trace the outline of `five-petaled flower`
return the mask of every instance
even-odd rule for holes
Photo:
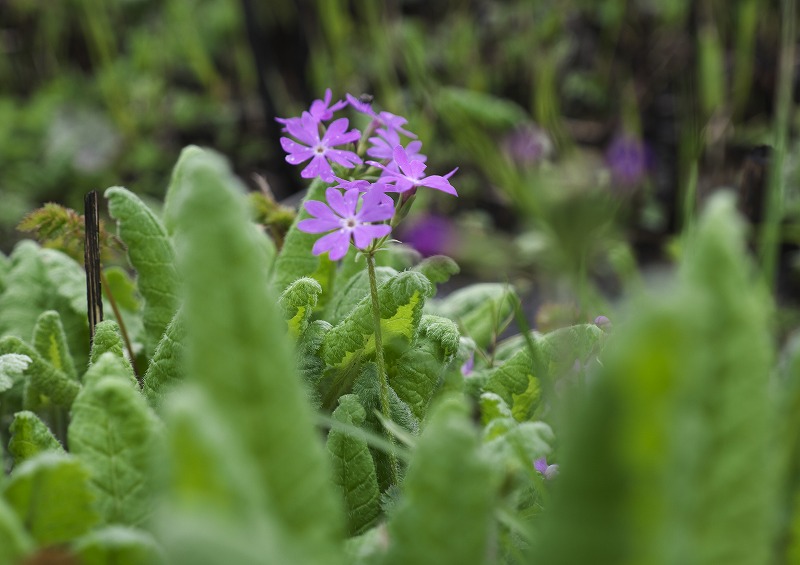
[[[407,151],[398,145],[393,150],[393,157],[399,170],[395,171],[389,167],[374,161],[366,161],[370,165],[375,166],[385,171],[385,180],[386,184],[393,183],[395,192],[403,193],[418,187],[429,187],[458,197],[455,189],[448,180],[457,170],[457,168],[443,176],[437,175],[423,176],[426,166],[423,162],[417,159],[410,159]]]
[[[311,250],[316,256],[328,251],[330,259],[336,261],[345,256],[352,240],[359,249],[365,249],[371,245],[373,240],[387,236],[391,231],[389,224],[373,223],[388,220],[394,215],[394,201],[382,191],[380,187],[375,187],[364,193],[352,189],[343,194],[337,189],[329,188],[326,192],[327,204],[319,201],[309,201],[304,205],[313,218],[300,221],[297,228],[308,233],[319,233],[332,232],[318,239]]]
[[[335,111],[337,111],[347,106],[347,102],[342,100],[338,101],[331,106],[332,94],[331,89],[326,89],[324,99],[318,99],[313,101],[308,111],[312,118],[319,122],[331,120]],[[277,121],[285,126],[291,123],[300,123],[301,118],[297,117],[291,118],[276,118]]]
[[[397,172],[399,167],[394,159],[394,148],[401,145],[399,134],[396,131],[380,128],[376,131],[377,135],[368,139],[372,145],[367,151],[367,155],[374,158],[387,161],[386,169],[390,171]],[[415,140],[408,143],[405,149],[409,161],[419,161],[424,163],[427,159],[426,155],[419,153],[422,146],[420,141]],[[383,176],[389,175],[385,170]]]
[[[292,164],[299,164],[311,159],[311,161],[301,172],[302,178],[314,178],[318,177],[327,182],[332,182],[335,176],[328,160],[334,162],[346,168],[352,168],[362,163],[361,159],[354,152],[335,148],[358,140],[361,133],[357,130],[346,131],[349,123],[347,118],[341,118],[334,121],[330,124],[324,134],[320,138],[319,123],[309,112],[304,112],[299,121],[287,120],[285,124],[287,132],[302,143],[286,137],[280,138],[281,145],[287,153],[286,161]]]

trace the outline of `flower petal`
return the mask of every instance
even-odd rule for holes
[[[329,258],[334,261],[341,259],[347,252],[350,242],[350,232],[344,229],[340,229],[322,237],[315,243],[312,249],[312,254],[319,255],[327,251],[329,252]]]
[[[305,203],[305,209],[313,216],[319,219],[325,219],[339,222],[339,217],[335,215],[328,205],[320,201],[313,200]]]
[[[306,178],[314,178],[318,177],[326,182],[330,182],[333,177],[333,171],[325,158],[319,154],[315,154],[312,160],[301,173],[301,177]]]
[[[346,201],[342,193],[338,190],[334,188],[328,188],[326,191],[326,200],[333,211],[338,215],[343,218],[351,217],[355,211],[354,207],[349,209],[348,204],[350,203]]]
[[[458,195],[455,189],[446,178],[438,175],[433,175],[419,180],[419,185],[429,187],[458,197]]]
[[[352,168],[362,163],[362,162],[356,153],[349,151],[333,149],[329,149],[325,152],[325,156],[332,161],[347,168]]]
[[[373,240],[388,235],[391,231],[391,226],[384,224],[375,225],[363,224],[353,229],[353,236],[356,246],[361,249],[365,249],[371,244]]]
[[[341,224],[338,220],[320,219],[305,219],[297,223],[297,228],[301,231],[308,233],[324,233],[341,228]]]

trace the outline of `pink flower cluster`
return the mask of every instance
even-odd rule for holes
[[[427,157],[420,153],[422,143],[414,139],[403,145],[400,135],[413,139],[415,135],[403,127],[408,120],[386,111],[374,112],[371,103],[348,94],[346,100],[333,103],[331,90],[327,89],[323,100],[315,100],[300,117],[278,118],[288,136],[279,139],[290,164],[298,165],[308,162],[301,172],[302,178],[318,178],[327,183],[338,183],[326,191],[326,202],[310,201],[304,205],[312,218],[299,221],[297,228],[308,233],[328,233],[316,242],[312,252],[317,255],[328,252],[331,260],[340,260],[347,252],[351,241],[361,250],[369,249],[376,240],[385,240],[391,231],[390,221],[395,213],[395,200],[386,193],[412,194],[420,187],[428,187],[456,196],[457,192],[449,181],[457,168],[444,175],[425,175]],[[363,161],[362,156],[353,150],[363,135],[357,128],[349,130],[348,118],[333,119],[334,113],[348,106],[372,118],[364,136],[371,144],[365,154],[374,160]],[[379,172],[375,181],[359,178]]]

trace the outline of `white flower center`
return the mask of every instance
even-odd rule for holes
[[[351,232],[358,224],[357,220],[353,217],[349,217],[347,218],[343,218],[340,222],[343,228]]]

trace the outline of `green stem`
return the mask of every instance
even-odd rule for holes
[[[389,386],[385,365],[381,331],[381,319],[377,288],[377,281],[375,270],[374,250],[366,253],[372,305],[375,346],[375,359],[380,382],[380,395],[381,411],[384,417],[391,421],[391,414],[389,400]],[[398,462],[395,454],[393,450],[389,454],[392,483],[397,484],[398,480]],[[385,431],[387,439],[394,445],[394,438],[387,428]]]

